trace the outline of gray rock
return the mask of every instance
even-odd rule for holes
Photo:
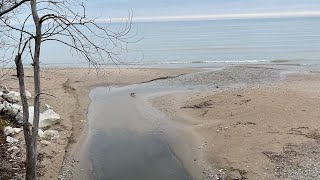
[[[16,114],[15,118],[17,122],[22,123],[23,121],[23,113],[22,112],[18,112],[20,113]]]

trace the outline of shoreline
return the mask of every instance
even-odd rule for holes
[[[182,125],[179,132],[175,132],[176,139],[168,142],[173,151],[194,179],[202,178],[209,179],[217,176],[239,178],[245,177],[251,179],[258,177],[265,179],[270,177],[260,176],[260,173],[271,173],[276,176],[278,172],[274,170],[274,166],[281,166],[271,159],[278,155],[291,159],[286,152],[281,152],[282,148],[288,148],[286,143],[291,143],[302,149],[304,146],[300,144],[307,143],[313,147],[314,141],[318,141],[316,130],[318,126],[313,118],[320,115],[315,111],[316,105],[316,99],[320,99],[317,89],[320,85],[320,76],[317,72],[307,71],[301,67],[284,65],[235,65],[228,69],[206,77],[209,84],[204,83],[206,88],[197,91],[177,94],[161,94],[150,99],[149,103],[159,111],[165,114],[175,123]],[[185,78],[199,79],[199,75],[190,77],[186,76],[171,79],[171,77],[197,72],[203,72],[203,69],[188,69],[184,68],[172,69],[121,69],[106,69],[104,78],[97,78],[95,73],[88,74],[86,68],[67,68],[61,69],[51,68],[42,70],[43,90],[58,97],[56,98],[42,96],[42,104],[48,103],[62,118],[60,122],[51,128],[59,131],[61,136],[59,140],[54,141],[48,146],[39,146],[39,153],[44,155],[40,171],[44,173],[39,179],[70,179],[72,175],[70,169],[77,169],[78,157],[73,155],[79,150],[79,145],[86,140],[87,126],[87,114],[90,101],[89,92],[96,87],[111,85],[123,86],[145,82],[155,79],[164,78],[163,82],[168,82],[172,85],[178,81],[185,81],[189,84],[196,83]],[[294,135],[297,140],[288,135],[290,128],[298,128],[297,122],[290,127],[269,131],[274,133],[264,133],[264,137],[258,133],[263,131],[263,121],[257,121],[253,117],[266,114],[256,109],[265,108],[264,100],[268,100],[263,94],[278,101],[282,109],[288,105],[293,109],[298,107],[290,105],[295,102],[295,97],[307,99],[309,104],[314,104],[315,109],[308,109],[308,104],[303,105],[304,110],[311,112],[310,119],[312,126],[306,122],[304,126],[309,129],[297,129],[306,135],[304,136]],[[290,114],[295,114],[301,118],[305,117],[304,111],[281,112],[271,106],[273,102],[269,102],[270,113],[284,122],[291,124],[287,120]],[[246,151],[236,148],[241,147],[245,138],[253,138],[244,142],[251,146],[255,143],[267,148],[262,152],[255,150]],[[0,84],[5,84],[11,89],[17,89],[16,79],[9,74]],[[271,74],[273,70],[283,72],[288,78],[279,82],[271,79],[277,77]],[[246,133],[256,134],[261,138],[267,138],[271,148],[254,138]],[[255,157],[268,171],[260,166],[252,164],[246,152],[251,152],[251,156]],[[31,91],[32,85],[31,80],[32,72],[27,70],[27,89]],[[278,145],[271,144],[269,137],[276,138],[278,136],[291,139],[289,140],[279,139]],[[285,96],[278,98],[275,94],[279,95],[286,90],[290,90],[286,101]],[[241,114],[249,112],[252,107],[261,114]],[[259,68],[270,71],[271,75],[259,73]],[[250,162],[250,167],[255,166],[260,168],[246,168],[247,164],[239,162]],[[211,81],[219,81],[224,83],[210,85]],[[224,109],[231,109],[232,113],[225,114]],[[234,154],[240,154],[248,159],[242,159]],[[240,81],[239,86],[233,87],[233,83]],[[252,73],[257,73],[258,77],[251,77]],[[270,120],[274,127],[278,122]],[[232,77],[240,77],[240,79],[228,79]],[[198,84],[192,84],[196,87],[203,87]],[[210,91],[210,88],[216,88],[217,91]],[[232,67],[240,69],[236,72]],[[241,86],[248,82],[249,86]],[[265,79],[271,82],[263,83]],[[251,87],[250,83],[257,83]],[[239,137],[236,141],[232,137]],[[300,148],[293,150],[299,152]],[[240,112],[243,107],[245,112]],[[283,163],[288,162],[283,158]],[[241,122],[246,118],[247,122]],[[240,151],[236,153],[232,149]],[[240,73],[247,70],[245,74]],[[238,104],[228,104],[230,102]],[[242,144],[237,144],[238,140]]]
[[[90,102],[88,95],[91,89],[98,86],[120,85],[120,86],[142,82],[165,76],[176,76],[185,73],[195,72],[199,70],[195,69],[112,69],[101,69],[98,76],[94,71],[84,68],[65,68],[61,69],[49,68],[42,68],[41,75],[42,91],[55,96],[55,98],[48,96],[41,96],[41,105],[48,104],[61,116],[61,120],[49,129],[58,130],[60,135],[59,139],[51,141],[51,144],[47,145],[38,145],[39,154],[43,157],[39,164],[41,168],[39,169],[42,175],[39,179],[53,179],[64,178],[58,176],[67,153],[72,150],[73,145],[80,140],[79,138],[86,124],[86,115],[88,106]],[[18,81],[14,74],[15,73],[14,69],[10,70],[6,69],[5,72],[9,72],[0,80],[1,85],[6,85],[9,89],[18,90]],[[26,81],[26,89],[30,91],[33,89],[33,74],[31,69],[25,69]],[[17,137],[23,144],[24,140],[22,134],[18,134]],[[25,153],[22,144],[22,153]]]
[[[285,71],[287,78],[282,81],[232,88],[227,88],[221,91],[202,91],[183,94],[179,93],[157,97],[153,103],[169,116],[174,121],[184,124],[185,128],[203,138],[193,144],[193,150],[199,153],[199,160],[204,168],[202,176],[194,179],[228,178],[233,179],[282,179],[286,177],[302,179],[309,177],[319,177],[317,170],[307,171],[319,163],[315,160],[320,158],[314,152],[320,152],[317,120],[320,115],[316,108],[320,105],[317,101],[320,84],[320,73],[311,73],[293,72],[289,73]],[[301,168],[294,164],[298,162],[303,164]],[[301,102],[300,106],[295,101]]]

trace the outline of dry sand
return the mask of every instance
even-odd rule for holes
[[[320,112],[320,75],[315,73],[306,74],[289,74],[286,80],[274,83],[258,84],[240,88],[227,88],[220,90],[170,94],[152,100],[153,104],[168,115],[174,121],[181,123],[183,128],[195,137],[193,145],[188,148],[193,150],[195,166],[202,166],[202,175],[194,178],[198,179],[296,179],[320,179],[320,143],[320,134],[319,130]],[[192,168],[189,160],[186,166]]]
[[[82,134],[86,124],[86,116],[87,110],[90,100],[88,95],[90,90],[97,86],[106,86],[111,85],[120,86],[147,81],[161,77],[171,76],[175,76],[186,73],[195,72],[195,69],[105,69],[98,72],[93,69],[89,70],[90,69],[73,68],[56,68],[50,69],[42,69],[41,76],[41,88],[42,92],[50,94],[50,96],[46,95],[41,95],[41,105],[48,104],[61,116],[61,121],[49,129],[59,130],[60,138],[54,141],[48,146],[39,145],[39,154],[41,158],[40,169],[41,179],[58,179],[59,172],[61,168],[66,152],[71,150],[73,145],[78,141],[81,134]],[[15,90],[18,91],[18,82],[15,76],[15,70],[10,70],[6,69],[1,71],[1,75],[3,75],[0,81],[0,84],[5,85],[11,90]],[[26,69],[26,89],[32,93],[33,85],[33,75],[31,69]],[[22,139],[23,139],[21,133],[16,137]],[[22,144],[20,148],[24,148]]]

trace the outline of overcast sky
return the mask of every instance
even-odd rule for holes
[[[86,4],[89,12],[95,16],[99,16],[102,18],[113,18],[126,17],[128,13],[128,10],[132,10],[134,14],[134,17],[148,17],[171,16],[200,16],[222,14],[232,14],[255,13],[266,13],[301,12],[320,13],[320,0],[87,0]]]

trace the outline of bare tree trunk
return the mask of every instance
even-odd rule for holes
[[[24,70],[20,54],[18,54],[15,58],[15,62],[17,70],[17,76],[19,80],[20,95],[23,109],[23,128],[26,145],[26,158],[27,174],[26,179],[35,179],[36,175],[36,170],[34,165],[31,165],[34,163],[33,159],[35,159],[33,146],[31,144],[31,131],[29,121],[28,123],[29,117],[29,110],[28,101],[26,95],[25,85],[24,78]]]
[[[36,0],[31,0],[30,2],[31,4],[32,14],[35,26],[36,26],[35,46],[34,53],[33,61],[34,71],[34,96],[35,94],[34,101],[34,114],[31,137],[29,146],[27,148],[29,158],[26,179],[29,180],[36,180],[37,178],[36,168],[37,164],[37,149],[38,129],[39,127],[40,109],[40,67],[39,63],[41,42],[42,35],[41,30],[41,24],[37,11],[37,4]]]
[[[33,165],[34,153],[33,154],[34,151],[31,144],[31,131],[30,126],[28,121],[29,117],[28,101],[25,92],[24,73],[24,71],[20,53],[18,54],[15,59],[16,66],[17,70],[17,76],[19,80],[20,95],[23,108],[23,126],[24,134],[26,145],[26,166],[27,172],[26,179],[34,179],[35,176],[37,175],[31,172],[36,172]]]

